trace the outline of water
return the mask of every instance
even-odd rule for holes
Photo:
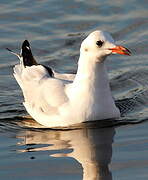
[[[148,64],[147,57],[147,30],[148,24],[147,15],[147,10],[148,6],[145,0],[140,1],[136,0],[129,1],[125,0],[95,1],[73,0],[69,1],[65,0],[35,0],[30,1],[26,0],[19,1],[1,0],[0,3],[0,65],[0,147],[0,179],[13,180],[25,179],[32,180],[39,180],[44,179],[59,180],[112,180],[144,180],[148,179],[148,135],[147,131],[148,123],[147,119],[148,113],[148,73],[147,68]],[[119,122],[103,122],[91,124],[86,124],[69,129],[59,130],[25,128],[24,125],[36,126],[34,122],[21,118],[27,114],[21,103],[23,100],[21,92],[12,75],[12,66],[17,63],[17,59],[6,51],[5,48],[10,48],[18,52],[23,40],[28,39],[31,43],[34,55],[39,62],[50,66],[60,72],[76,72],[80,44],[87,34],[96,29],[101,29],[111,32],[117,43],[128,47],[133,53],[131,57],[123,56],[112,56],[108,58],[107,63],[111,84],[113,94],[122,112],[123,116]]]

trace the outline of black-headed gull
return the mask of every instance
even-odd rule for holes
[[[78,69],[76,75],[72,81],[72,75],[60,74],[56,73],[50,68],[43,65],[38,64],[32,55],[30,46],[29,42],[25,40],[22,45],[22,49],[20,55],[17,54],[11,51],[12,53],[17,55],[20,60],[20,64],[14,66],[14,75],[23,92],[24,98],[24,105],[29,114],[39,123],[47,127],[59,127],[72,125],[78,123],[89,121],[100,120],[114,118],[119,118],[120,114],[119,110],[116,106],[111,93],[108,76],[106,69],[105,63],[106,57],[112,54],[117,54],[130,55],[130,51],[126,48],[122,46],[117,46],[109,33],[102,31],[94,31],[82,42],[80,50],[80,55],[78,63]]]

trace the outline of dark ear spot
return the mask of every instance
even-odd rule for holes
[[[86,53],[88,50],[86,47],[85,49]]]

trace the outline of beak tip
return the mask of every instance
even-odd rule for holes
[[[109,49],[113,51],[111,52],[114,53],[118,54],[131,56],[131,51],[128,49],[122,46],[117,46],[114,48]]]
[[[127,55],[131,56],[131,54],[132,54],[130,50],[124,47],[125,49],[125,53],[126,51]]]

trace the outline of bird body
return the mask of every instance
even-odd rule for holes
[[[108,33],[101,31],[93,32],[82,42],[80,50],[80,55],[78,63],[78,70],[73,80],[73,75],[67,75],[55,73],[48,67],[41,65],[37,64],[35,60],[32,55],[30,46],[27,40],[25,40],[22,46],[22,52],[20,56],[18,55],[20,59],[20,63],[14,67],[14,75],[23,92],[24,98],[24,105],[29,114],[38,122],[43,125],[47,127],[59,127],[72,125],[78,123],[89,121],[100,120],[114,118],[119,118],[120,114],[119,110],[115,105],[110,89],[108,76],[105,64],[105,60],[107,56],[113,53],[123,54],[130,55],[129,50],[121,46],[116,46],[113,39]],[[26,58],[31,56],[29,63]],[[25,53],[25,62],[24,59],[24,55]]]

